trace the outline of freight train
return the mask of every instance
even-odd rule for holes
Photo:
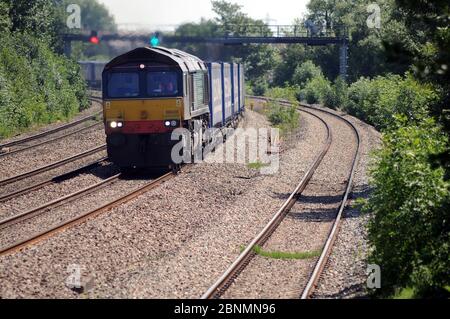
[[[213,127],[219,132],[236,125],[245,108],[244,101],[245,92],[244,71],[242,64],[230,63],[206,63],[199,58],[179,50],[160,47],[141,47],[119,56],[105,65],[102,75],[103,109],[105,130],[107,138],[107,150],[109,159],[123,170],[166,167],[178,170],[180,163],[173,161],[172,148],[181,141],[173,138],[172,133],[179,128],[183,128],[190,133],[191,143],[189,154],[193,154],[212,142],[212,137],[204,133]]]

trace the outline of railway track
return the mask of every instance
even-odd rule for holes
[[[99,215],[123,204],[131,200],[156,187],[162,183],[174,177],[174,173],[170,172],[146,183],[142,186],[104,205],[78,215],[77,216],[61,222],[55,226],[49,227],[37,233],[32,234],[26,238],[16,241],[9,245],[0,248],[0,256],[10,254],[41,241],[67,229]],[[72,194],[56,200],[40,207],[4,220],[0,222],[0,228],[5,228],[38,215],[38,214],[44,210],[64,202],[72,201],[86,194],[117,180],[121,174],[113,176],[109,179]]]
[[[327,130],[327,139],[320,152],[297,186],[286,201],[269,222],[214,284],[202,295],[201,299],[208,299],[219,298],[232,284],[239,275],[247,266],[255,255],[254,251],[256,246],[263,246],[264,244],[282,222],[307,186],[312,177],[330,148],[332,141],[332,134],[329,125],[321,118],[313,112],[308,111],[308,109],[325,113],[338,118],[346,123],[352,130],[356,138],[358,144],[353,159],[344,194],[340,203],[339,209],[330,232],[325,243],[321,254],[302,293],[301,298],[306,299],[311,296],[325,266],[337,235],[342,216],[347,200],[352,188],[353,180],[360,152],[360,138],[359,133],[355,126],[348,120],[332,112],[309,106],[302,105],[302,111],[310,114],[319,119],[325,126]],[[252,97],[250,98],[267,101],[267,98]],[[285,105],[291,105],[288,101],[280,101]]]
[[[37,189],[44,187],[53,183],[58,183],[68,179],[81,173],[89,170],[94,168],[98,166],[103,162],[107,160],[107,156],[102,158],[81,167],[63,174],[53,177],[47,179],[41,182],[19,189],[5,195],[0,196],[0,203],[4,202],[11,199],[30,192]]]
[[[0,186],[2,186],[17,182],[22,180],[51,170],[60,167],[64,165],[97,153],[106,149],[106,144],[101,145],[91,149],[63,159],[35,169],[1,180],[0,181]]]
[[[72,202],[77,199],[84,195],[88,194],[105,186],[117,180],[121,177],[121,174],[117,174],[113,176],[90,186],[68,195],[62,197],[30,210],[20,213],[4,219],[0,221],[0,230],[4,228],[15,224],[19,222],[39,215],[45,213],[46,210],[57,207],[60,205],[67,203]]]
[[[57,127],[46,131],[13,141],[6,143],[0,145],[0,158],[13,155],[28,150],[51,143],[90,129],[101,124],[97,119],[102,113],[102,111],[90,115],[82,118]],[[83,124],[91,121],[97,121],[94,123],[62,135],[51,138],[47,138],[50,136],[63,131]],[[96,102],[101,103],[101,99],[94,97],[90,97],[90,100]],[[38,142],[31,145],[26,145],[30,142],[34,142],[36,141]]]

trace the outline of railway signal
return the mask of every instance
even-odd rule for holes
[[[152,47],[155,47],[159,45],[160,41],[159,37],[159,33],[157,32],[155,33],[154,33],[150,40],[150,43]]]
[[[98,36],[97,31],[91,31],[91,34],[89,40],[90,43],[97,45],[100,43],[100,40]]]

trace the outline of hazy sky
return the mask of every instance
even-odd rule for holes
[[[124,24],[141,24],[154,26],[175,25],[185,22],[199,21],[201,17],[212,18],[214,15],[211,9],[211,4],[210,0],[98,0],[107,6],[119,25]],[[267,16],[276,21],[270,21],[271,24],[291,24],[294,19],[301,16],[305,13],[308,0],[232,0],[232,2],[237,3],[243,6],[243,11],[253,18],[266,20]]]

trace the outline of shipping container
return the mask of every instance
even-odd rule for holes
[[[245,107],[245,83],[244,68],[242,64],[240,64],[239,67],[239,79],[240,84],[239,85],[240,89],[239,100],[240,98],[239,109],[239,113],[243,111]]]
[[[234,63],[230,66],[232,66],[231,70],[232,78],[232,107],[233,117],[237,114],[239,113],[239,94],[240,90],[239,83],[239,64]]]
[[[227,123],[231,119],[233,114],[232,111],[232,88],[231,69],[231,65],[228,63],[222,63],[222,98],[223,108],[222,106],[223,114],[223,123]]]
[[[208,67],[210,86],[210,103],[209,101],[210,111],[211,127],[218,127],[222,126],[223,122],[223,118],[222,113],[223,106],[222,83],[222,68],[221,64],[217,63],[208,63]]]

